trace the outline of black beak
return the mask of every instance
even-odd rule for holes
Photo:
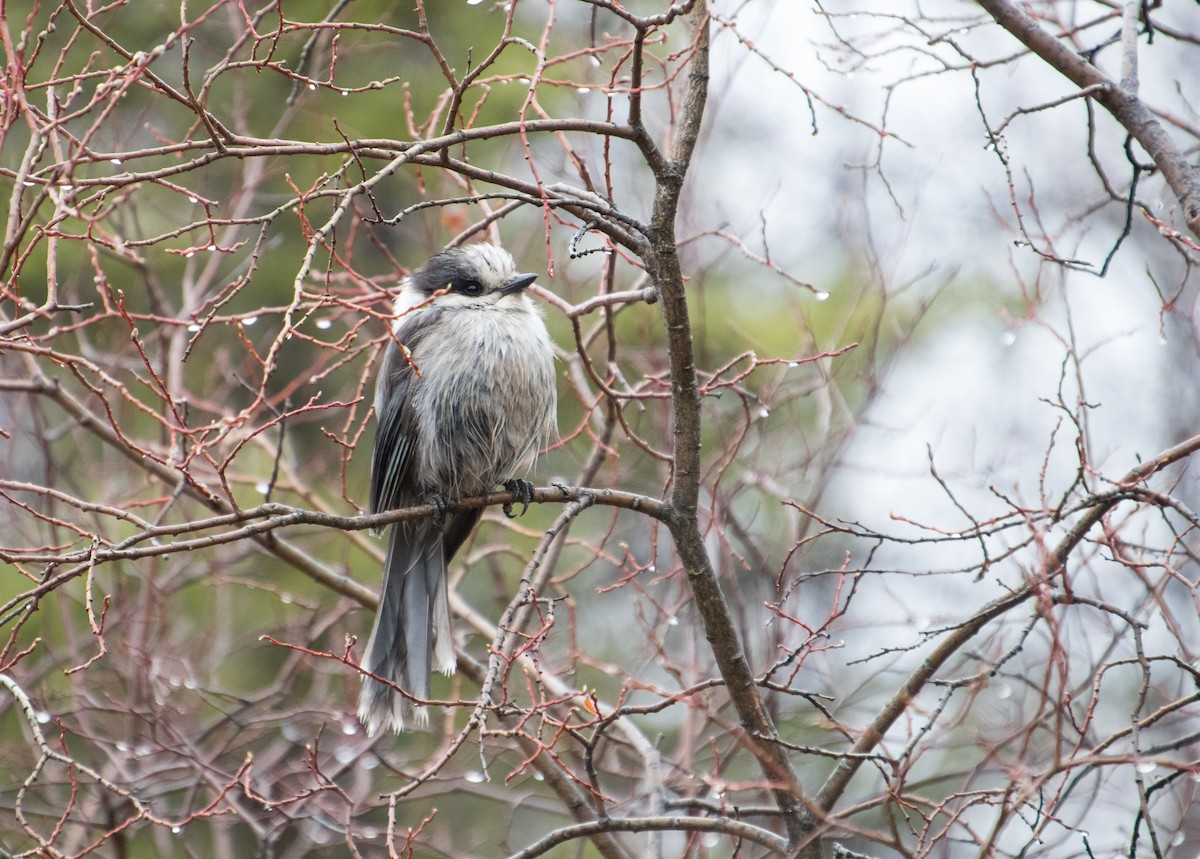
[[[537,278],[537,274],[519,274],[500,289],[501,295],[508,295],[522,291],[534,282]]]

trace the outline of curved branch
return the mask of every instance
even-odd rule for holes
[[[1081,56],[1056,38],[1008,0],[977,0],[978,4],[1000,25],[1049,65],[1082,89],[1095,89],[1091,94],[1148,153],[1177,197],[1187,226],[1196,237],[1200,237],[1200,173],[1177,146],[1158,119],[1137,94],[1136,75],[1132,74],[1118,84]]]
[[[786,840],[762,828],[739,821],[716,818],[683,816],[677,817],[663,816],[638,818],[611,818],[559,828],[523,850],[512,855],[509,859],[530,859],[545,854],[554,847],[572,840],[601,833],[621,831],[628,832],[673,831],[714,832],[759,844],[776,854],[785,854],[789,846]]]
[[[1044,584],[1063,572],[1068,558],[1094,526],[1126,496],[1120,494],[1107,496],[1088,509],[1046,558],[1038,577],[1025,587],[986,606],[952,631],[917,668],[861,735],[852,750],[852,755],[840,760],[814,799],[815,804],[824,812],[830,812],[866,758],[862,757],[873,750],[900,715],[906,711],[918,694],[942,666],[988,623],[1039,593]],[[1123,488],[1134,487],[1168,466],[1200,450],[1200,435],[1196,435],[1133,468],[1117,484]]]

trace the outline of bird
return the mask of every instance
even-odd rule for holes
[[[447,511],[448,502],[487,493],[501,484],[528,507],[533,486],[513,476],[534,463],[539,452],[557,438],[557,403],[553,345],[541,312],[526,292],[538,275],[517,272],[512,256],[497,244],[480,243],[443,249],[410,273],[395,298],[395,321],[377,378],[374,401],[377,426],[371,461],[369,513],[375,513],[427,503],[435,506],[435,516],[393,524],[389,540],[379,603],[361,667],[365,670],[357,714],[370,736],[388,728],[400,733],[410,712],[415,725],[428,724],[426,707],[412,704],[392,683],[420,702],[429,699],[431,665],[450,676],[456,669],[447,587],[447,566],[479,521],[482,509]]]

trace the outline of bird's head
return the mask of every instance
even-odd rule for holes
[[[414,306],[434,297],[434,305],[440,307],[495,305],[508,299],[519,299],[538,275],[517,272],[512,258],[508,252],[496,245],[482,243],[447,249],[435,255],[411,273],[397,302],[397,309]],[[434,296],[444,289],[446,294]]]

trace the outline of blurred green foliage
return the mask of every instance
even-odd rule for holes
[[[185,459],[205,483],[245,508],[269,499],[307,509],[356,514],[365,503],[373,364],[386,332],[390,286],[482,215],[480,206],[456,204],[413,213],[394,226],[380,223],[416,203],[495,189],[463,183],[435,166],[404,167],[359,198],[304,267],[311,237],[337,213],[340,191],[374,174],[383,158],[291,150],[285,145],[390,140],[392,149],[442,130],[449,85],[427,45],[388,28],[418,28],[415,9],[389,0],[362,0],[349,13],[366,26],[321,35],[279,23],[321,21],[330,4],[292,1],[259,14],[233,3],[188,7],[186,81],[177,10],[140,2],[105,7],[90,20],[127,53],[161,51],[147,68],[178,93],[188,91],[241,142],[241,157],[222,155],[192,108],[130,73],[121,51],[77,27],[64,7],[37,9],[34,31],[55,17],[24,82],[30,96],[59,98],[64,131],[84,154],[38,176],[68,195],[64,203],[24,190],[27,215],[57,241],[32,230],[13,283],[25,301],[42,302],[52,276],[60,301],[80,309],[33,321],[25,334],[51,348],[28,359],[35,371],[60,383],[86,409],[173,468]],[[253,842],[285,856],[322,849],[343,821],[272,807],[272,798],[343,789],[356,796],[352,822],[377,840],[388,817],[375,795],[402,785],[431,760],[470,711],[460,707],[432,730],[365,745],[351,713],[358,680],[343,663],[272,643],[264,637],[338,657],[370,628],[368,613],[243,539],[175,555],[101,564],[89,585],[109,651],[83,671],[62,673],[100,651],[89,627],[84,577],[54,590],[18,633],[24,680],[80,760],[130,782],[140,772],[163,813],[182,828],[133,827],[120,849],[128,856],[208,855]],[[712,551],[744,612],[758,612],[797,537],[793,513],[779,498],[817,495],[895,354],[919,337],[925,294],[889,298],[848,258],[824,301],[728,250],[689,260],[695,341],[703,375],[730,363],[704,400],[705,506],[740,521]],[[709,675],[689,600],[662,533],[640,516],[597,507],[577,521],[550,588],[555,621],[538,659],[570,685],[640,706],[660,699],[628,677],[672,689]],[[627,72],[622,26],[574,6],[561,7],[546,46],[551,63],[533,94],[530,87],[546,10],[530,4],[516,19],[519,38],[465,95],[454,125],[510,122],[536,97],[529,114],[602,116],[625,105],[600,90]],[[585,350],[607,385],[636,388],[617,431],[593,484],[660,497],[669,484],[670,392],[659,307],[634,303]],[[397,810],[400,827],[415,827],[437,807],[441,850],[466,856],[494,849],[499,828],[520,845],[564,820],[521,751],[500,735],[480,744],[492,781],[484,786],[472,754]],[[25,429],[39,441],[25,478],[162,525],[211,516],[211,508],[142,470],[52,402],[34,401]],[[526,180],[581,182],[576,161],[635,218],[645,218],[653,188],[631,145],[575,135],[570,153],[554,138],[500,140],[453,148],[452,156]],[[536,505],[510,529],[492,512],[461,556],[470,567],[456,590],[491,621],[500,616],[541,536],[561,511]],[[566,303],[581,302],[599,292],[597,256],[571,261],[566,249],[580,224],[528,206],[503,219],[498,232],[526,270],[556,270],[538,282]],[[575,339],[565,315],[550,307],[547,321],[563,353],[560,422],[565,442],[539,462],[537,481],[573,480],[595,449],[595,392],[568,375]],[[503,30],[501,6],[427,3],[431,38],[459,79],[491,52]],[[757,764],[720,736],[691,737],[682,703],[644,718],[663,749],[692,757],[681,764],[730,782],[756,779]],[[94,533],[112,544],[135,536],[141,527],[46,500],[43,515],[79,523],[74,529],[29,517],[15,522],[14,543],[83,551]],[[381,541],[307,526],[281,534],[311,558],[372,588],[378,579]],[[0,719],[0,794],[13,795],[36,761],[22,719],[9,707]],[[674,30],[671,41],[649,45],[647,121],[660,132],[675,114],[659,84],[685,42]],[[604,740],[605,788],[619,796],[639,788],[640,772],[619,740]],[[69,775],[58,769],[27,798],[44,825],[70,803]],[[0,579],[0,599],[16,598],[57,568],[31,564]],[[225,788],[236,809],[225,830],[187,821]],[[72,810],[89,838],[125,819],[129,807]],[[16,173],[29,135],[12,125],[2,154],[6,177]],[[434,696],[470,700],[476,691],[461,677],[434,681]],[[509,693],[520,704],[539,694],[537,679],[514,669]],[[786,723],[797,743],[819,736],[822,727],[806,715]],[[614,289],[630,289],[640,273],[635,262],[618,261]],[[465,654],[483,661],[491,642],[464,630]],[[662,640],[688,670],[680,676],[651,645]],[[749,367],[746,351],[768,362],[734,385],[723,382]],[[578,779],[584,765],[573,747],[561,761]],[[748,645],[760,659],[776,659],[762,636]],[[0,847],[28,842],[0,824]],[[817,364],[806,359],[853,344],[855,349]],[[830,540],[817,560],[832,565],[840,549]],[[837,391],[833,406],[813,402],[822,387]]]

